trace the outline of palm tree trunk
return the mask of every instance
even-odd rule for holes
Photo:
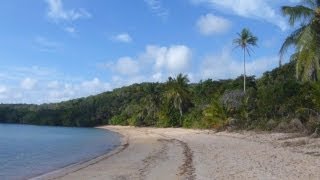
[[[180,117],[180,121],[179,119],[180,123],[181,128],[182,126],[182,119],[183,113],[181,105],[182,106],[181,104],[179,107]]]
[[[244,94],[246,91],[246,59],[245,52],[246,54],[245,49],[245,48],[243,49],[244,51]]]

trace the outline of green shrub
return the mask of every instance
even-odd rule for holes
[[[226,109],[221,105],[219,101],[214,99],[210,105],[205,108],[202,114],[203,116],[203,123],[206,128],[217,128],[215,129],[221,128],[225,126],[228,118],[227,115]]]
[[[202,122],[202,118],[203,118],[202,114],[202,110],[197,108],[192,108],[194,109],[191,109],[189,113],[184,117],[183,123],[183,127],[186,128],[205,128]]]
[[[113,125],[128,125],[128,123],[127,118],[124,117],[120,115],[115,115],[117,116],[113,116],[110,121],[110,124]]]

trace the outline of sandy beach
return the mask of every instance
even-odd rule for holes
[[[111,126],[99,127],[104,128],[118,133],[122,135],[122,145],[113,151],[105,155],[91,161],[53,172],[34,179],[61,179],[65,180],[76,179],[126,180],[133,179],[167,180],[184,179],[190,180],[197,179],[201,180],[210,179],[320,179],[320,139],[314,139],[296,134],[270,133],[240,132],[235,133],[221,132],[217,133],[213,131],[205,130],[170,129],[142,128]]]

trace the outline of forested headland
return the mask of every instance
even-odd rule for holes
[[[176,77],[170,77],[166,83],[142,83],[116,89],[111,92],[106,92],[98,95],[57,103],[37,105],[17,104],[0,104],[0,123],[13,123],[58,126],[91,127],[110,124],[115,125],[149,126],[160,127],[210,128],[225,129],[223,128],[244,129],[277,130],[282,131],[304,131],[313,132],[320,127],[319,121],[320,97],[320,82],[305,81],[307,82],[298,81],[295,77],[295,63],[291,62],[264,74],[261,78],[247,77],[247,90],[245,94],[242,90],[243,86],[243,76],[233,79],[214,81],[210,79],[196,83],[188,83],[188,77],[180,74]]]

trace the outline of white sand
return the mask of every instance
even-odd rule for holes
[[[161,179],[165,180],[178,179],[291,179],[320,179],[320,140],[304,137],[300,137],[295,134],[267,133],[259,134],[251,132],[235,133],[229,133],[225,132],[217,133],[210,131],[175,129],[135,128],[131,127],[105,126],[107,127],[101,127],[124,135],[123,141],[123,145],[107,155],[83,164],[72,167],[37,178],[40,179],[71,179],[80,180],[95,179],[108,180],[147,179],[154,180]]]

